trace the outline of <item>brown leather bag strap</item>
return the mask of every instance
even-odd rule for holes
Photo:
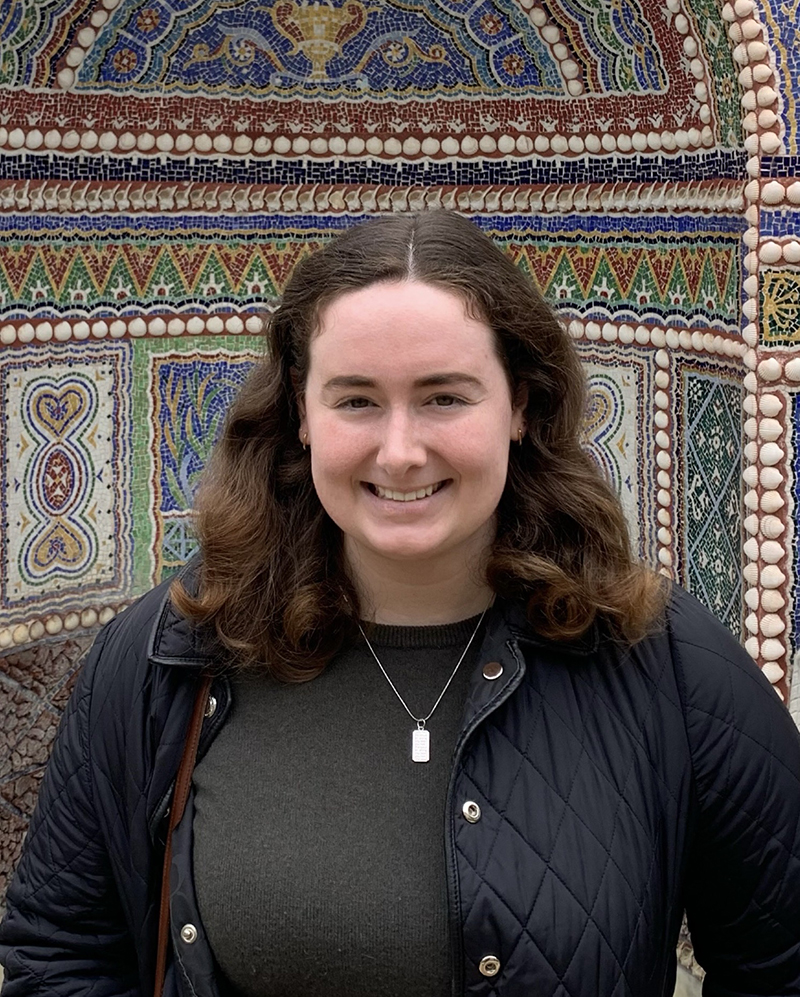
[[[162,877],[157,956],[155,975],[154,997],[162,997],[166,971],[167,953],[169,941],[169,910],[170,888],[169,883],[172,854],[172,835],[183,814],[188,796],[192,778],[204,715],[212,680],[211,676],[203,676],[197,692],[181,760],[176,779],[170,812]]]

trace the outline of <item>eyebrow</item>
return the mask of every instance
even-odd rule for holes
[[[414,381],[414,388],[438,387],[460,385],[465,385],[482,388],[484,384],[480,379],[470,374],[459,372],[444,372],[432,374]],[[360,375],[341,375],[332,378],[323,385],[323,390],[330,390],[340,388],[376,388],[377,382],[373,379]]]

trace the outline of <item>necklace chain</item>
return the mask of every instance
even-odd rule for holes
[[[465,648],[439,696],[427,716],[423,717],[415,717],[409,708],[385,669],[368,638],[360,622],[357,621],[359,629],[366,644],[384,676],[398,699],[411,718],[417,725],[417,730],[424,730],[427,722],[433,714],[441,701],[467,654],[483,621],[489,606],[487,606],[483,611],[473,632]]]

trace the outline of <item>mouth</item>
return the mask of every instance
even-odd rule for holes
[[[365,483],[369,491],[378,498],[401,503],[407,503],[422,500],[435,494],[448,484],[451,479],[448,479],[410,491],[403,491],[384,488],[369,482]]]

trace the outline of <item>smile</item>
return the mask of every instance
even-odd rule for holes
[[[368,487],[372,493],[376,495],[380,498],[398,502],[410,502],[429,497],[440,490],[448,481],[442,481],[413,491],[405,492],[383,488],[368,482]]]

